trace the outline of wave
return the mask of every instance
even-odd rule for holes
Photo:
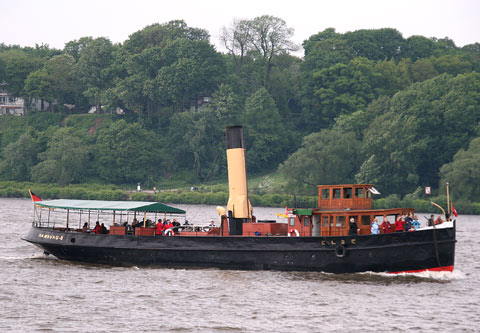
[[[384,273],[370,272],[358,273],[363,274],[385,277],[389,278],[408,277],[415,277],[419,278],[426,279],[441,281],[446,281],[461,280],[466,278],[466,274],[461,271],[455,268],[452,272],[446,271],[427,271],[411,273],[398,273],[394,274],[390,273]]]

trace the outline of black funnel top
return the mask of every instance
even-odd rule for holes
[[[241,126],[230,126],[226,128],[227,148],[227,149],[240,148],[244,148],[243,135],[243,127]]]

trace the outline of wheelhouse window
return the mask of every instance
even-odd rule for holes
[[[321,199],[329,199],[330,195],[330,193],[329,189],[322,189],[321,192]]]
[[[365,196],[366,194],[366,198],[371,198],[372,197],[372,193],[370,191],[366,191]]]
[[[352,198],[352,188],[344,188],[343,191],[343,198],[349,199],[347,198]]]
[[[370,223],[370,216],[366,215],[362,215],[361,218],[361,225],[370,225],[371,221]]]
[[[358,198],[363,198],[364,196],[364,189],[362,188],[355,188],[355,197]]]
[[[294,226],[295,224],[295,218],[291,217],[290,219],[289,217],[289,224],[290,226]]]
[[[335,225],[337,228],[341,227],[345,227],[345,223],[346,217],[344,216],[336,216],[335,219],[336,222]]]
[[[338,189],[333,189],[333,197],[334,199],[338,199],[341,198],[341,189],[337,188]]]

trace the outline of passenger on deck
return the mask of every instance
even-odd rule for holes
[[[164,226],[163,232],[165,235],[165,232],[171,228],[175,227],[174,226],[172,222],[168,219],[167,219],[166,223],[167,222]]]
[[[93,232],[96,234],[101,234],[102,229],[98,221],[97,220],[95,227],[92,231]]]
[[[384,217],[384,219],[381,225],[382,233],[390,233],[391,231],[391,225],[387,218],[388,217]]]
[[[142,225],[142,223],[135,218],[134,218],[132,222],[132,227],[134,228],[143,226]]]
[[[82,233],[87,233],[88,231],[88,224],[89,223],[85,222],[82,228]]]
[[[440,215],[439,215],[435,221],[435,225],[442,224],[443,222],[443,221]]]
[[[374,218],[371,224],[371,233],[372,235],[377,234],[381,233],[380,232],[379,226],[376,218]]]
[[[163,227],[163,223],[161,219],[158,219],[158,221],[155,227],[155,234],[158,235],[162,235]]]
[[[172,225],[176,227],[182,225],[174,218],[172,224],[174,224]]]
[[[406,232],[411,230],[412,228],[412,222],[411,224],[412,218],[411,220],[410,216],[407,216],[405,219],[405,221],[403,225],[403,231],[405,231]]]
[[[413,214],[411,212],[405,217],[405,221],[406,223],[409,222],[411,223],[413,220]]]
[[[211,220],[209,224],[209,227],[215,227],[215,225],[214,220]]]
[[[357,235],[358,231],[358,228],[357,223],[356,223],[354,218],[352,217],[351,216],[349,223],[349,235]]]
[[[146,227],[153,227],[155,225],[154,222],[149,219],[147,219],[146,222]]]
[[[418,230],[419,229],[421,224],[420,225],[420,221],[419,221],[417,216],[415,215],[412,222],[412,228],[413,226],[414,230]]]
[[[430,218],[428,220],[428,226],[434,226],[434,215],[432,214]]]
[[[403,215],[400,215],[395,222],[395,232],[403,232],[404,230],[404,225],[405,223]]]
[[[103,222],[101,225],[101,234],[108,234],[108,231]]]

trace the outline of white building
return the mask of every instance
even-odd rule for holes
[[[19,97],[15,97],[6,90],[7,84],[3,83],[5,84],[0,84],[0,115],[13,115],[18,116],[25,115],[27,110],[24,99]],[[30,106],[29,105],[28,110],[39,111],[45,110],[49,107],[49,103],[42,100],[32,99]]]

